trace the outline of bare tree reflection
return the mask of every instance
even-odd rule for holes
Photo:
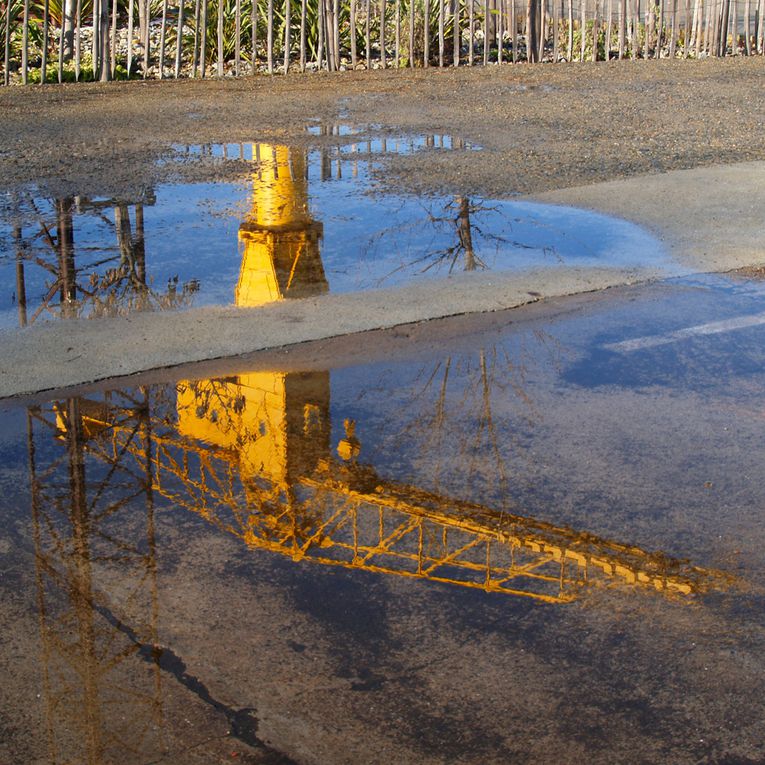
[[[60,318],[115,316],[141,310],[162,310],[187,305],[200,286],[195,279],[179,284],[178,276],[172,276],[164,289],[154,288],[147,269],[144,221],[144,201],[129,202],[115,199],[93,200],[82,197],[55,198],[49,201],[27,197],[17,200],[11,212],[13,247],[15,252],[16,288],[14,299],[18,301],[20,327],[33,323],[45,316]],[[111,246],[105,236],[94,246],[85,242],[77,243],[78,219],[83,225],[86,218],[99,222],[114,238]],[[32,283],[39,282],[41,273],[44,277],[42,293],[37,297],[30,291]],[[148,203],[153,203],[153,197],[147,196]],[[130,219],[132,205],[134,222]]]
[[[407,234],[421,232],[424,226],[432,229],[434,240],[446,239],[451,242],[445,246],[429,247],[425,246],[413,256],[407,258],[376,281],[378,287],[400,273],[426,274],[430,272],[452,274],[459,271],[470,272],[490,269],[490,255],[496,255],[503,247],[512,251],[533,251],[541,249],[544,256],[558,257],[554,248],[525,242],[510,235],[516,221],[509,219],[498,206],[466,195],[457,195],[436,212],[434,207],[422,204],[423,218],[384,228],[370,237],[364,251],[369,256],[373,256],[377,248],[386,244],[398,234]],[[495,216],[492,221],[487,218],[491,215]],[[512,258],[509,254],[508,265]]]

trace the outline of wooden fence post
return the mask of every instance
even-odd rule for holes
[[[3,83],[7,86],[10,82],[10,1],[6,0],[6,14],[4,36],[4,66]]]
[[[174,76],[177,80],[180,76],[182,61],[183,37],[184,11],[184,0],[178,0],[178,13],[176,39],[176,50]]]
[[[289,70],[290,62],[290,49],[291,41],[290,37],[291,25],[291,7],[290,0],[285,0],[285,19],[284,42],[284,73],[287,74]]]

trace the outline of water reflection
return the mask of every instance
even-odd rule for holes
[[[324,271],[320,251],[320,242],[323,231],[322,223],[313,220],[309,208],[306,158],[303,152],[295,152],[284,146],[257,144],[254,149],[257,166],[252,185],[252,209],[239,230],[239,239],[242,246],[242,258],[239,278],[235,294],[235,304],[241,306],[255,306],[281,299],[315,296],[327,292],[329,287]]]
[[[364,425],[344,417],[341,429],[330,421],[330,377],[328,372],[294,373],[253,372],[229,378],[179,382],[176,388],[153,391],[136,410],[134,393],[116,393],[103,400],[74,400],[54,405],[50,411],[36,410],[33,417],[60,441],[75,442],[71,448],[120,457],[109,472],[147,470],[143,490],[199,515],[250,545],[325,564],[362,568],[524,596],[551,602],[571,601],[588,585],[610,584],[646,586],[668,594],[689,594],[715,583],[715,574],[626,544],[605,539],[391,479],[362,460]],[[466,444],[476,435],[465,434]]]
[[[399,286],[418,279],[484,269],[508,270],[562,265],[631,267],[665,262],[662,248],[654,239],[632,224],[581,210],[520,202],[488,201],[457,193],[447,197],[416,197],[385,193],[376,188],[375,175],[385,171],[379,157],[420,148],[415,140],[381,139],[350,140],[334,135],[338,143],[311,150],[264,143],[218,147],[221,158],[236,160],[238,173],[251,164],[247,183],[206,183],[169,186],[123,198],[47,197],[31,193],[6,199],[0,229],[0,283],[4,285],[5,321],[25,326],[44,318],[116,316],[139,310],[158,310],[214,304],[260,305],[275,299]],[[421,137],[422,146],[464,150],[465,142],[440,136]],[[187,147],[179,157],[215,155],[214,147]],[[303,271],[302,293],[295,292],[295,274]]]
[[[200,519],[254,552],[264,551],[293,561],[473,590],[544,604],[568,604],[594,587],[635,588],[677,600],[729,583],[722,574],[624,543],[511,511],[503,500],[512,477],[502,454],[508,441],[507,405],[519,400],[530,418],[537,416],[521,375],[511,376],[496,347],[486,346],[465,359],[455,356],[428,362],[415,376],[415,385],[400,386],[383,375],[378,389],[364,389],[373,403],[353,410],[348,399],[333,402],[331,372],[253,372],[62,400],[29,409],[27,433],[44,684],[52,762],[64,751],[71,761],[108,762],[121,755],[164,751],[167,672],[227,715],[234,730],[241,710],[230,710],[195,677],[173,670],[177,658],[160,644],[156,515],[165,512],[183,530],[183,516]],[[414,442],[428,473],[458,472],[465,463],[495,489],[496,502],[478,501],[470,494],[402,479],[396,460],[408,460],[408,440]],[[291,282],[273,281],[283,293],[301,290],[305,272],[296,268]],[[261,207],[247,225],[274,225],[274,212]],[[435,466],[443,438],[455,442],[446,465]],[[311,219],[298,209],[288,219],[310,229]],[[372,442],[386,437],[387,460]],[[455,416],[453,401],[464,402],[467,409]]]
[[[117,316],[135,311],[175,308],[185,305],[199,286],[194,280],[180,284],[178,277],[170,278],[164,288],[156,289],[148,276],[144,219],[145,206],[154,204],[154,195],[149,194],[140,200],[92,199],[81,197],[16,200],[12,213],[11,237],[14,254],[15,287],[11,300],[17,307],[18,324],[23,327],[45,318],[73,318],[81,316]]]
[[[158,661],[161,651],[146,654],[151,660],[136,668],[133,660],[147,646],[158,646],[158,606],[156,552],[148,409],[139,399],[122,397],[122,405],[115,409],[108,396],[100,403],[71,399],[43,410],[29,410],[27,430],[40,627],[41,663],[50,762],[101,763],[163,750],[162,676]],[[127,442],[135,441],[131,460],[125,460],[125,451],[109,452],[102,448],[107,429],[128,428]]]

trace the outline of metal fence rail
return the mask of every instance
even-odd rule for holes
[[[733,55],[763,55],[765,47],[765,0],[435,0],[4,0],[0,4],[0,30],[3,36],[3,84],[144,78],[204,77],[299,71],[501,64],[520,61],[547,62],[600,61],[617,58],[692,58]]]

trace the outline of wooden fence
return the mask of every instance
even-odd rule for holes
[[[763,55],[765,44],[765,0],[440,0],[0,0],[0,32],[3,36],[3,84],[139,78],[203,77],[299,71],[501,64],[522,61],[600,61],[617,58],[695,58],[731,55]]]

